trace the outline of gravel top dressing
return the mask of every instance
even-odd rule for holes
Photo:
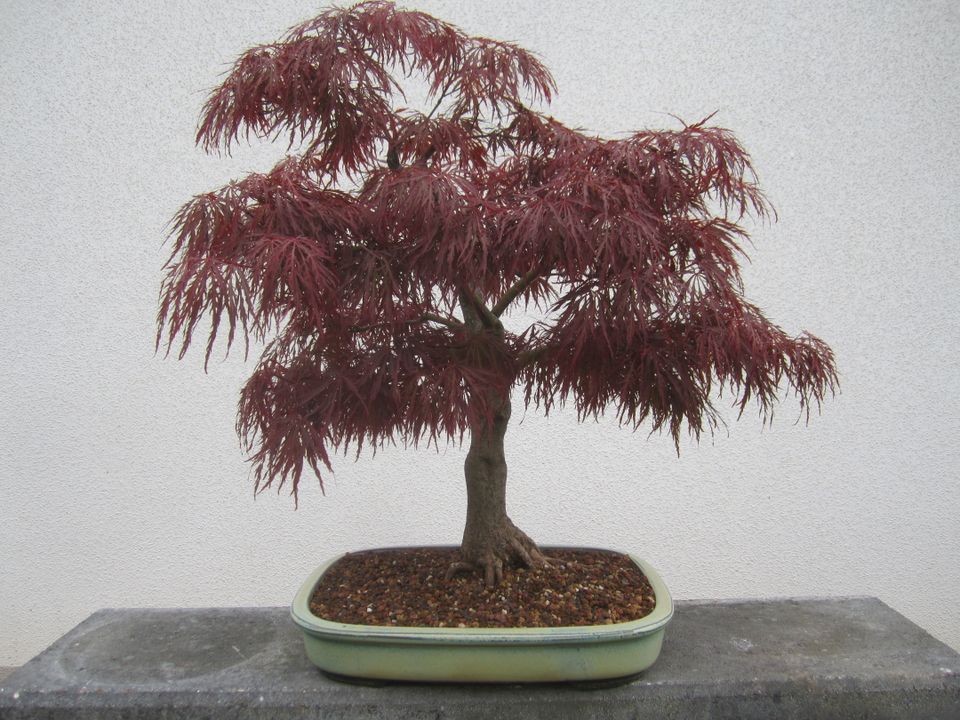
[[[501,628],[506,627],[550,627],[600,625],[638,620],[651,612],[655,605],[654,593],[645,575],[625,554],[594,550],[553,549],[546,552],[552,565],[533,569],[505,568],[502,584],[488,589],[479,573],[444,579],[447,568],[460,557],[456,549],[416,548],[351,553],[333,565],[324,575],[309,603],[312,614],[332,622],[380,626]]]

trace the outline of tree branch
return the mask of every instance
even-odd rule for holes
[[[464,312],[464,319],[467,327],[478,325],[497,331],[503,332],[503,327],[498,317],[492,313],[475,291],[464,288],[460,288],[461,307]],[[468,316],[472,314],[473,318]]]
[[[461,330],[465,328],[464,324],[454,318],[448,318],[432,313],[425,313],[422,317],[423,322],[424,321],[434,322],[445,326],[454,331]]]
[[[494,316],[500,317],[509,305],[528,287],[539,277],[539,273],[535,270],[531,270],[524,275],[513,284],[493,307],[491,311]]]
[[[517,368],[523,368],[535,362],[546,352],[547,348],[546,346],[540,346],[542,347],[520,353],[517,358]]]
[[[443,101],[447,96],[450,90],[453,83],[453,78],[451,78],[445,85],[434,107],[426,117],[431,118],[434,114],[440,107]]]
[[[432,313],[424,313],[421,317],[396,323],[402,325],[412,325],[417,323],[432,322],[440,324],[454,331],[465,329],[465,324],[453,318],[448,318]],[[363,325],[353,326],[347,329],[351,332],[360,332],[392,324],[388,321]]]

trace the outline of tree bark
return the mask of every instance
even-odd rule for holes
[[[467,489],[467,515],[463,538],[463,549],[468,556],[479,557],[473,549],[483,547],[486,539],[503,530],[508,521],[505,500],[507,469],[504,451],[504,438],[511,411],[510,401],[506,397],[496,410],[492,428],[474,428],[471,433],[470,445],[464,464],[464,471]]]
[[[548,561],[530,538],[512,523],[506,511],[506,491],[507,469],[504,450],[504,438],[511,414],[509,393],[491,395],[487,398],[494,410],[492,425],[479,420],[471,429],[470,444],[464,466],[467,494],[467,513],[461,548],[461,561],[453,564],[447,573],[448,578],[461,571],[477,569],[482,572],[488,586],[494,586],[502,580],[504,566],[515,561],[528,567],[544,564]],[[473,331],[483,331],[486,327],[483,315],[472,299],[462,293],[461,304],[465,325]],[[496,317],[491,316],[496,326],[491,329],[502,333],[502,326]]]
[[[510,397],[503,397],[495,412],[492,428],[478,427],[472,430],[470,446],[464,465],[467,494],[467,513],[461,548],[462,563],[451,570],[474,568],[482,571],[487,585],[492,586],[501,581],[504,567],[514,561],[531,568],[543,564],[546,560],[533,541],[512,522],[506,511],[506,491],[507,469],[504,452],[504,438],[511,411]]]

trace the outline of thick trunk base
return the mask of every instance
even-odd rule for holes
[[[494,587],[502,581],[504,568],[514,565],[530,568],[540,567],[551,564],[549,560],[540,550],[534,541],[515,525],[509,518],[505,516],[505,520],[499,527],[468,538],[466,533],[460,550],[461,560],[451,565],[447,572],[448,580],[461,572],[479,572],[483,576],[487,587]]]

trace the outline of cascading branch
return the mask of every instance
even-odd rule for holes
[[[744,298],[740,272],[744,217],[770,214],[747,154],[729,131],[699,122],[675,131],[641,131],[619,140],[590,136],[531,109],[556,91],[551,74],[534,55],[513,44],[473,37],[440,20],[378,0],[327,12],[290,30],[281,40],[246,51],[205,104],[196,141],[208,151],[228,150],[241,136],[283,140],[303,150],[272,168],[192,199],[176,214],[158,315],[158,346],[183,356],[197,332],[205,334],[207,361],[224,326],[227,348],[240,337],[268,343],[240,398],[237,428],[252,456],[257,489],[289,486],[295,497],[305,464],[321,479],[332,452],[402,440],[412,444],[471,438],[465,466],[469,505],[458,570],[478,568],[493,585],[508,561],[533,565],[549,561],[506,514],[503,438],[510,415],[510,388],[523,387],[526,402],[549,412],[557,403],[572,402],[582,418],[613,411],[622,424],[668,429],[677,445],[684,425],[696,437],[719,421],[711,400],[716,390],[732,392],[742,412],[753,399],[767,418],[786,383],[807,412],[836,387],[837,375],[831,350],[812,334],[790,337]],[[544,318],[519,334],[505,330],[500,317],[517,302],[538,307]],[[406,107],[402,81],[425,82],[428,101],[422,111]],[[197,330],[206,315],[210,330]]]

